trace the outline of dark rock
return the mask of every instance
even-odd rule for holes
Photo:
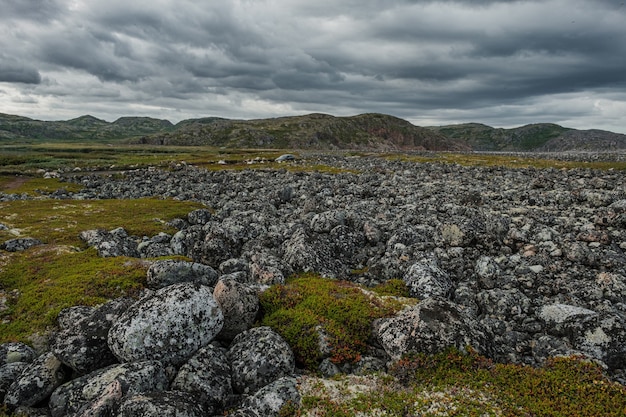
[[[50,399],[49,406],[52,417],[60,417],[77,413],[81,410],[85,411],[92,407],[94,411],[115,409],[122,397],[132,394],[166,390],[169,384],[163,363],[156,361],[144,361],[110,366],[73,380],[57,388],[53,393]]]
[[[218,273],[210,266],[192,262],[169,260],[157,260],[149,268],[147,272],[147,283],[149,288],[158,289],[174,284],[182,283],[186,282],[199,284],[212,287],[216,284],[218,277]]]
[[[165,391],[165,392],[137,394],[130,396],[124,400],[119,408],[117,416],[120,417],[130,416],[157,417],[169,416],[176,417],[203,417],[208,415],[207,411],[190,398],[188,393],[177,392],[173,391]]]
[[[402,279],[407,286],[411,296],[420,299],[424,299],[432,297],[449,297],[453,289],[453,284],[449,276],[444,271],[440,269],[434,256],[421,259],[410,267]]]
[[[134,302],[130,299],[119,298],[91,310],[90,314],[86,315],[71,323],[66,317],[60,322],[60,330],[56,335],[50,349],[63,363],[71,368],[78,374],[85,374],[118,362],[116,358],[110,350],[107,343],[108,334],[112,325],[125,310]]]
[[[222,329],[224,315],[213,297],[211,288],[196,284],[182,283],[172,285],[158,290],[151,296],[141,299],[126,310],[112,326],[108,335],[108,344],[111,350],[120,361],[127,362],[142,360],[161,360],[166,363],[175,365],[183,363],[200,348],[208,344]]]
[[[188,397],[193,397],[197,403],[203,406],[209,414],[215,413],[225,405],[228,399],[233,393],[231,381],[231,376],[230,365],[225,353],[219,348],[209,345],[201,349],[182,366],[172,383],[171,388],[173,390],[184,392]]]
[[[211,212],[207,209],[198,209],[188,213],[187,218],[189,224],[194,225],[203,225],[209,222],[212,218]]]
[[[227,355],[231,363],[233,388],[237,393],[248,394],[255,392],[260,388],[282,377],[292,375],[295,369],[295,359],[290,347],[281,336],[268,327],[257,327],[237,335],[231,345]]]
[[[30,363],[35,359],[36,355],[35,351],[29,346],[23,343],[19,342],[8,342],[0,345],[0,366],[1,366],[15,362],[19,362]]]
[[[23,251],[35,246],[43,245],[43,242],[37,239],[33,238],[17,238],[13,239],[10,239],[1,244],[0,245],[0,250],[4,250],[10,252],[14,252]]]
[[[398,359],[405,353],[421,353],[434,354],[443,351],[448,348],[453,347],[463,350],[470,346],[481,354],[488,354],[490,345],[487,335],[478,322],[459,306],[447,300],[433,297],[420,302],[415,306],[405,310],[395,317],[380,320],[376,327],[376,336],[381,345],[392,359]]]
[[[0,366],[0,403],[2,403],[8,389],[17,379],[26,368],[29,365],[25,362],[10,362],[10,363]]]
[[[111,231],[110,232],[102,230],[91,230],[80,232],[80,238],[90,246],[94,246],[101,257],[114,257],[118,256],[139,257],[139,253],[137,250],[137,242],[129,236],[123,229],[119,228]]]
[[[24,406],[31,407],[48,398],[56,388],[66,381],[69,373],[60,360],[51,353],[47,353],[40,356],[27,366],[18,378],[11,385],[7,391],[4,400],[5,404],[11,407]]]

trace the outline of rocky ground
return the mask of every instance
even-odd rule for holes
[[[410,352],[436,353],[452,345],[462,350],[468,346],[498,362],[540,365],[546,358],[559,355],[582,355],[600,363],[617,382],[626,383],[626,187],[622,171],[512,169],[388,161],[380,158],[324,156],[319,160],[338,172],[326,173],[283,170],[210,171],[179,163],[170,170],[144,169],[110,175],[80,174],[68,178],[86,187],[79,193],[56,192],[53,197],[83,199],[161,197],[200,201],[208,207],[171,222],[179,232],[148,237],[129,236],[124,230],[84,231],[80,236],[103,256],[125,255],[146,258],[175,254],[188,256],[193,262],[157,261],[147,274],[150,288],[139,302],[120,298],[97,308],[72,308],[59,317],[60,330],[47,353],[37,357],[23,345],[0,346],[0,393],[9,407],[47,407],[28,412],[50,412],[52,416],[121,414],[165,415],[171,406],[188,415],[216,415],[226,408],[237,408],[237,416],[276,415],[282,403],[300,400],[293,355],[283,339],[270,328],[251,328],[258,310],[258,292],[299,271],[310,271],[370,286],[399,277],[420,302],[391,318],[378,321],[372,330],[371,356],[363,357],[375,369],[384,370],[388,363]],[[3,250],[19,250],[41,242],[18,240],[4,242]],[[334,364],[325,363],[322,372],[332,376]]]

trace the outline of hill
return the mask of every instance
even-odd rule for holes
[[[538,151],[542,152],[583,151],[611,151],[626,150],[626,135],[600,130],[578,130],[547,123],[537,124],[531,124],[511,129],[495,128],[483,124],[473,123],[442,126],[427,128],[449,138],[463,141],[475,151]]]
[[[123,117],[112,123],[87,115],[66,121],[42,121],[19,116],[4,114],[0,113],[0,141],[6,143],[10,142],[31,143],[42,141],[77,142],[98,142],[122,140],[168,130],[174,127],[169,121],[144,117]]]
[[[459,151],[470,150],[469,146],[458,140],[447,138],[440,134],[421,127],[415,126],[405,120],[382,114],[365,114],[348,117],[337,117],[318,113],[300,116],[252,120],[232,120],[213,118],[181,121],[174,130],[141,138],[140,143],[171,145],[200,145],[221,146],[237,148],[281,148],[304,149],[351,149],[388,151],[393,150],[454,150]]]

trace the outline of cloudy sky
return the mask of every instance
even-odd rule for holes
[[[623,0],[314,0],[0,0],[0,112],[47,120],[64,120],[88,114],[110,121],[122,116],[149,116],[177,122],[183,119],[210,116],[250,119],[321,112],[341,116],[370,112],[392,114],[422,126],[476,121],[498,127],[509,127],[538,122],[552,122],[575,128],[601,128],[626,134],[626,7]]]

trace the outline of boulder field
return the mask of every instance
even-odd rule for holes
[[[377,320],[372,326],[371,355],[360,360],[383,372],[390,363],[411,352],[436,353],[453,346],[463,351],[468,347],[496,361],[537,366],[556,355],[581,355],[601,364],[616,382],[626,383],[626,185],[622,171],[482,167],[390,161],[379,158],[320,157],[333,173],[280,170],[211,171],[180,163],[168,170],[138,169],[111,176],[82,173],[66,178],[85,186],[79,193],[57,193],[56,198],[85,199],[159,197],[203,202],[206,207],[169,222],[178,232],[153,236],[130,236],[124,229],[83,231],[80,237],[102,256],[158,257],[183,254],[192,261],[153,260],[147,276],[147,288],[139,300],[120,298],[96,307],[77,306],[61,312],[48,352],[37,352],[16,342],[0,345],[0,399],[9,407],[31,415],[74,416],[170,415],[189,416],[219,415],[226,409],[238,410],[232,415],[261,416],[278,415],[281,405],[300,402],[295,357],[286,341],[270,327],[253,327],[259,315],[259,293],[299,272],[313,272],[330,279],[343,279],[369,287],[393,279],[402,279],[417,302],[391,317]],[[24,250],[31,246],[31,241],[3,242],[2,250]],[[331,374],[327,360],[319,372]],[[0,195],[4,200],[29,197]]]

